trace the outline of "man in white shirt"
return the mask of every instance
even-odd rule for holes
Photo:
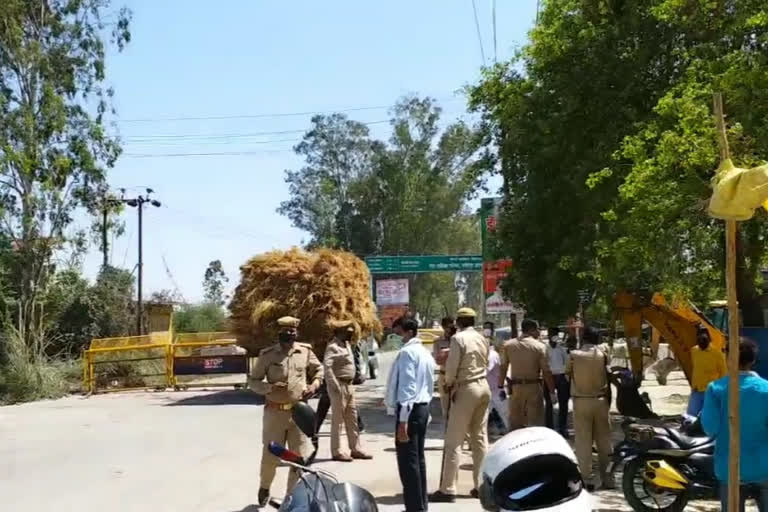
[[[433,396],[435,363],[433,357],[422,344],[422,340],[417,337],[418,324],[413,318],[402,318],[395,323],[395,328],[406,343],[399,352],[388,379],[386,402],[387,408],[394,408],[397,420],[396,427],[396,448],[398,468],[403,490],[405,508],[406,512],[426,512],[428,507],[427,480],[424,448],[429,417],[429,407]]]
[[[502,423],[503,432],[506,433],[508,429],[508,411],[504,389],[498,389],[497,385],[499,380],[501,369],[501,361],[499,353],[496,349],[495,330],[495,323],[488,321],[483,324],[483,335],[489,340],[489,351],[487,379],[491,390],[491,399],[489,413],[495,410]]]
[[[558,414],[558,424],[556,429],[563,437],[568,438],[567,422],[570,394],[570,383],[567,376],[566,370],[569,358],[569,355],[567,350],[560,341],[559,330],[556,326],[548,329],[548,345],[547,349],[551,372],[554,380],[559,409]],[[547,400],[546,405],[546,426],[554,429],[554,415],[553,411],[552,400]]]

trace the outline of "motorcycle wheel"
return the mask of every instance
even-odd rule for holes
[[[643,476],[643,469],[647,461],[641,458],[630,461],[625,465],[622,480],[622,489],[626,500],[635,512],[679,512],[683,511],[688,501],[688,492],[659,492],[646,482]]]

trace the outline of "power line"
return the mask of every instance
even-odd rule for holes
[[[125,135],[126,142],[134,142],[147,139],[145,140],[185,139],[194,139],[192,140],[207,139],[238,138],[258,137],[272,135],[282,135],[309,132],[308,128],[297,129],[276,131],[268,131],[245,133],[213,134],[167,134],[145,135]],[[360,123],[367,126],[388,123],[390,119]],[[267,142],[280,142],[278,141],[264,141]]]
[[[140,123],[174,121],[220,120],[251,119],[273,118],[329,114],[351,112],[390,109],[393,105],[386,105],[370,106],[323,110],[296,112],[270,113],[227,115],[197,116],[164,117],[146,118],[122,119],[117,119],[116,122],[121,123]],[[454,96],[448,97],[438,98],[437,101],[444,102],[457,101],[462,99]]]
[[[472,0],[472,5],[477,35],[479,42],[482,61],[483,65],[485,65],[486,61],[484,53],[484,49],[482,39],[480,27],[475,0]]]
[[[183,153],[128,153],[121,156],[131,158],[185,157],[212,156],[241,156],[271,153],[288,152],[292,152],[292,149],[276,150],[248,151],[213,152],[205,152],[193,153],[194,152]]]
[[[498,62],[497,61],[497,34],[496,11],[496,0],[492,0],[492,17],[493,39],[494,63]]]

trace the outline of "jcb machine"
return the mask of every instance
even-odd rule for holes
[[[712,347],[717,350],[722,350],[725,345],[725,334],[709,321],[707,317],[693,305],[689,303],[681,303],[669,304],[660,293],[648,294],[640,293],[620,292],[613,298],[616,313],[623,323],[632,370],[637,382],[642,381],[643,369],[642,325],[643,321],[651,325],[664,339],[679,362],[690,383],[692,369],[691,350],[696,344],[697,326],[702,325],[709,331]],[[651,352],[656,353],[658,349],[659,337],[654,335],[651,342]]]

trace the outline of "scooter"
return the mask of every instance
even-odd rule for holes
[[[339,482],[333,473],[320,469],[312,468],[303,457],[275,442],[270,442],[268,449],[271,454],[279,458],[282,463],[299,471],[299,481],[280,504],[272,499],[269,504],[281,512],[331,512],[335,511],[352,512],[377,512],[378,508],[373,495],[361,487],[345,482]],[[302,432],[310,438],[314,433],[315,423],[314,410],[307,404],[301,402],[294,407],[292,414],[293,420]]]
[[[612,473],[623,465],[622,490],[628,503],[636,512],[678,512],[683,510],[690,499],[718,499],[718,483],[714,474],[714,440],[705,436],[698,420],[683,429],[637,424],[634,418],[627,418],[622,425],[625,437],[614,449]]]

